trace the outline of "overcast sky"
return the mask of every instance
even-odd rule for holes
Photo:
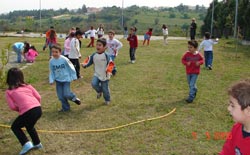
[[[54,9],[65,8],[72,9],[81,8],[84,3],[87,7],[101,7],[117,5],[115,6],[122,6],[122,0],[5,0],[0,0],[0,13],[7,13],[11,11],[18,10],[28,10],[39,9],[40,3],[41,2],[42,9],[48,9],[52,8]],[[152,7],[157,6],[168,6],[170,7],[177,6],[182,3],[185,5],[189,5],[194,6],[198,4],[199,5],[203,5],[207,7],[208,7],[212,0],[123,0],[124,2],[124,7],[131,6],[131,5],[146,6]]]

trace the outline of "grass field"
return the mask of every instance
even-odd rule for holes
[[[219,152],[224,142],[224,140],[213,135],[219,132],[226,132],[230,130],[233,122],[227,111],[227,104],[228,98],[226,90],[235,81],[245,78],[250,77],[249,66],[250,68],[250,55],[248,47],[238,46],[237,57],[234,46],[230,40],[221,40],[219,44],[214,47],[214,69],[211,71],[205,70],[203,66],[197,83],[199,91],[196,100],[191,104],[186,104],[184,100],[187,96],[188,92],[188,86],[186,80],[185,70],[180,60],[187,47],[187,41],[182,41],[170,40],[168,46],[163,46],[161,41],[152,41],[150,46],[142,46],[141,43],[137,50],[137,60],[135,64],[129,64],[128,48],[128,44],[126,40],[122,40],[124,46],[121,50],[116,60],[116,64],[118,68],[118,74],[110,80],[110,85],[112,100],[111,104],[108,106],[103,105],[103,99],[96,101],[96,95],[90,84],[93,73],[93,66],[87,69],[81,69],[81,73],[84,78],[73,82],[72,89],[78,96],[82,100],[83,104],[79,106],[72,103],[72,112],[62,114],[57,112],[60,108],[60,103],[57,98],[55,89],[55,85],[50,86],[48,82],[48,52],[43,52],[40,50],[40,54],[35,63],[24,70],[25,78],[26,82],[30,83],[38,90],[42,97],[43,116],[37,123],[37,129],[50,130],[73,130],[96,129],[113,127],[144,119],[164,115],[176,107],[176,112],[165,118],[136,125],[112,131],[97,133],[63,134],[40,133],[41,142],[44,146],[44,150],[30,151],[30,155],[138,155],[212,155]],[[19,153],[21,147],[16,138],[10,129],[0,128],[0,155],[14,155]],[[18,114],[9,110],[5,101],[4,94],[4,89],[2,89],[0,97],[0,124],[10,125]],[[2,48],[8,43],[26,40],[30,42],[37,47],[37,49],[41,49],[44,42],[43,38],[9,38],[0,38],[0,48]],[[94,48],[85,48],[88,41],[84,39],[81,51],[84,58],[94,52]]]

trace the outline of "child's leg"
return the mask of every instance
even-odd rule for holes
[[[91,37],[91,46],[94,47],[94,37]]]
[[[103,93],[103,96],[106,102],[109,102],[110,100],[110,95],[109,84],[109,80],[105,80],[107,81],[102,81],[101,84],[102,89]]]
[[[144,38],[143,45],[144,45],[146,41]]]
[[[74,60],[77,62],[75,62],[75,66],[77,77],[77,78],[81,78],[80,73],[80,66],[79,59]]]
[[[135,54],[136,48],[131,48],[131,59],[133,62],[136,58],[135,59]]]
[[[112,74],[115,75],[117,71],[116,65],[115,65],[112,71]],[[116,56],[112,55],[110,57],[114,63]]]
[[[66,111],[70,110],[70,106],[67,99],[64,94],[64,90],[65,92],[64,87],[64,82],[60,82],[56,81],[56,87],[57,95],[59,99],[61,102],[62,106],[62,110]]]
[[[100,79],[99,81],[98,77],[94,76],[92,80],[92,84],[91,82],[93,89],[96,89],[94,90],[98,93],[102,93],[102,89],[100,85]]]
[[[77,60],[78,60],[78,64],[79,62],[80,61],[77,59],[71,59],[70,60],[72,63],[76,71],[76,75],[78,79],[78,75],[79,73],[80,75],[79,70],[77,70],[76,66],[77,68]]]
[[[150,40],[148,38],[147,43],[148,46],[150,41]]]
[[[27,122],[25,126],[31,138],[34,145],[36,145],[40,144],[40,140],[36,130],[34,127],[39,118],[41,117],[42,113],[41,107],[37,107],[33,109],[27,112],[29,113],[25,116],[27,116],[26,119],[27,117]]]
[[[210,51],[209,54],[209,58],[208,61],[209,59],[208,64],[211,68],[212,65],[213,59],[213,51]]]
[[[204,51],[205,65],[206,69],[208,66],[208,61],[209,55],[208,51]]]
[[[68,100],[75,101],[77,97],[76,96],[71,90],[70,87],[70,82],[63,82],[63,86],[62,91],[63,89],[63,94],[64,98],[66,98]]]
[[[130,55],[130,59],[132,62],[133,55],[132,57],[133,52],[133,48],[130,47],[129,53]]]
[[[30,141],[28,139],[21,128],[25,126],[25,120],[23,116],[24,115],[21,115],[17,117],[13,123],[11,127],[12,130],[15,135],[21,144],[23,146],[26,142]]]
[[[189,99],[191,100],[195,100],[193,99],[197,96],[196,95],[197,90],[196,83],[198,76],[197,74],[189,74],[188,76],[189,90]]]

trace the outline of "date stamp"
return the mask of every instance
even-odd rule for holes
[[[202,134],[198,134],[197,132],[192,132],[192,136],[193,140],[198,140],[200,138],[205,138],[207,140],[225,140],[232,139],[232,135],[231,132],[217,132],[209,133],[211,132],[206,132]]]

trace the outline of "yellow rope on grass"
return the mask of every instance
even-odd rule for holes
[[[86,130],[77,130],[67,131],[53,130],[55,131],[51,130],[37,130],[37,132],[42,133],[47,133],[62,134],[66,134],[83,133],[90,133],[105,132],[113,130],[115,130],[126,127],[141,123],[148,121],[151,121],[164,118],[170,115],[176,111],[176,109],[175,107],[172,111],[164,115],[152,118],[142,120],[126,124],[115,127],[102,129]],[[0,127],[7,128],[11,128],[11,126],[0,124]]]

